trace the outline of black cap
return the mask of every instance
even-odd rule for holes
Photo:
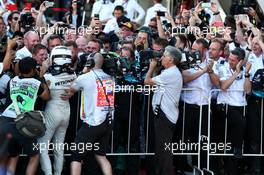
[[[25,74],[31,73],[30,72],[31,70],[36,68],[37,64],[36,60],[35,60],[31,57],[26,57],[22,59],[19,61],[19,67],[20,73]]]

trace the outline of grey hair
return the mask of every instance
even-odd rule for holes
[[[39,34],[35,31],[29,30],[31,31],[29,31],[24,34],[24,38],[28,38],[32,36],[32,34],[35,34],[39,36]]]
[[[173,57],[173,62],[176,66],[177,65],[181,62],[182,55],[182,52],[178,49],[175,47],[171,46],[167,46],[166,48],[165,46],[165,52],[169,52],[168,53],[171,57],[172,59]]]

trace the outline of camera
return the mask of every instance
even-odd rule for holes
[[[122,77],[122,70],[118,65],[119,57],[117,55],[113,54],[110,52],[106,53],[102,53],[102,55],[104,58],[104,62],[102,68],[104,72],[111,76],[115,76],[113,77],[118,78]]]
[[[171,23],[168,23],[165,19],[163,22],[162,20],[163,27],[165,30],[166,31],[170,31],[171,34],[171,31],[172,27]]]
[[[25,31],[27,31],[31,29],[34,25],[34,19],[31,13],[23,13],[25,14],[21,14],[20,20],[21,24],[21,27],[25,29]]]
[[[101,53],[104,58],[104,62],[102,68],[104,72],[111,76],[115,77],[116,83],[121,84],[138,84],[142,82],[137,78],[137,73],[138,73],[131,63],[130,63],[128,58],[126,57],[120,57],[117,55],[111,52],[106,52],[108,53],[102,52],[104,53]],[[85,67],[87,67],[91,69],[94,67],[95,63],[93,58],[94,54],[92,53],[87,56],[87,54],[83,55],[86,56],[87,60],[85,64]]]
[[[161,58],[163,55],[163,51],[146,50],[143,50],[139,52],[140,58],[146,60],[148,60],[154,58]]]
[[[201,60],[201,52],[198,50],[193,51],[195,52],[186,52],[182,53],[182,57],[181,61],[179,65],[179,68],[182,70],[186,70],[188,69],[197,67],[202,61]]]

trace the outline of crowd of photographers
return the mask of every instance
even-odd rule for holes
[[[0,88],[0,108],[2,115],[1,126],[16,114],[10,112],[14,93],[19,92],[21,96],[16,96],[16,101],[22,104],[26,86],[39,87],[34,93],[33,106],[25,108],[45,111],[47,123],[47,130],[44,136],[37,140],[29,140],[17,139],[15,143],[8,137],[0,140],[0,144],[7,146],[4,140],[10,140],[9,155],[5,154],[4,148],[0,148],[0,162],[7,166],[9,173],[15,174],[21,145],[30,158],[25,174],[35,174],[40,160],[42,171],[46,174],[62,174],[63,168],[64,150],[54,149],[54,164],[49,159],[48,150],[42,152],[39,157],[39,152],[31,149],[34,143],[64,143],[99,142],[102,147],[92,156],[85,157],[76,151],[71,152],[72,167],[71,174],[80,174],[82,160],[90,174],[98,174],[97,162],[103,174],[138,174],[143,165],[148,174],[161,174],[167,175],[188,170],[193,166],[207,167],[207,149],[200,149],[200,156],[172,156],[172,152],[166,151],[166,145],[183,142],[187,145],[194,143],[207,144],[208,129],[210,130],[210,142],[219,145],[224,144],[224,149],[209,150],[218,153],[228,153],[232,155],[227,157],[218,156],[210,158],[210,169],[217,174],[263,174],[262,157],[255,156],[243,157],[243,153],[260,154],[263,147],[262,143],[264,80],[264,25],[262,21],[263,14],[257,12],[254,7],[232,6],[229,14],[223,20],[216,3],[197,2],[192,9],[183,9],[174,18],[162,4],[162,0],[153,0],[154,5],[145,12],[135,0],[100,0],[91,5],[90,12],[82,13],[79,1],[73,0],[69,11],[60,19],[47,16],[47,12],[56,4],[46,1],[35,7],[26,5],[22,11],[5,9],[0,17],[0,57],[1,61]],[[102,137],[98,135],[102,130],[89,128],[95,125],[106,129],[99,120],[85,119],[86,115],[93,108],[86,102],[95,102],[89,98],[89,94],[96,93],[106,98],[95,110],[104,105],[108,108],[103,111],[109,115],[109,108],[114,106],[113,145],[108,144],[111,131],[107,130]],[[111,157],[109,162],[105,156],[111,146],[116,154],[129,152],[134,155]],[[112,79],[119,90],[115,89],[114,103],[109,89],[102,87],[106,81],[112,87]],[[176,149],[176,152],[194,153],[198,151],[198,147],[186,146],[184,150]],[[137,91],[145,85],[158,87],[159,91],[142,89]],[[141,156],[132,153],[142,153],[147,152],[155,152],[155,156]],[[90,71],[99,81],[93,87]],[[82,125],[76,137],[75,131],[79,129],[79,118],[88,125]],[[20,81],[21,77],[25,78],[19,86],[15,84]],[[208,113],[212,117],[208,128]],[[84,94],[74,93],[82,88]],[[12,132],[14,139],[20,134]],[[151,96],[153,108],[148,103]],[[97,88],[98,92],[94,92],[91,88]],[[102,73],[95,69],[103,69]],[[19,90],[11,89],[17,86]],[[140,22],[145,24],[140,27]]]

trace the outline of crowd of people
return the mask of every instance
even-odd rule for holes
[[[223,19],[216,3],[199,1],[193,2],[193,8],[180,10],[174,17],[162,4],[162,0],[153,0],[154,5],[145,11],[136,0],[99,0],[91,4],[87,1],[85,7],[90,4],[90,11],[83,10],[81,1],[72,0],[69,11],[63,16],[48,14],[55,3],[47,1],[23,6],[22,10],[15,10],[22,4],[2,0],[0,4],[2,11],[0,18],[0,113],[0,174],[34,174],[57,175],[64,174],[79,175],[83,173],[109,175],[138,174],[142,168],[149,175],[165,175],[182,174],[196,166],[210,169],[216,174],[224,174],[237,175],[246,173],[255,175],[264,173],[261,156],[263,147],[262,143],[264,83],[264,25],[262,21],[263,15],[254,7],[238,4],[233,5],[228,15]],[[30,111],[44,111],[39,113],[45,120],[45,129],[38,137],[33,137],[34,130],[21,129],[16,125],[20,115]],[[18,172],[17,167],[22,149],[29,158],[26,168]],[[65,152],[70,153],[70,166],[65,169]],[[230,156],[211,156],[208,160],[208,148],[210,153],[226,153]],[[211,144],[219,145],[212,151],[210,146],[205,148],[202,146],[208,143],[209,138]],[[105,155],[110,152],[119,154],[109,157]],[[186,156],[173,155],[173,153],[182,153]],[[185,144],[184,149],[175,145]],[[140,91],[139,87],[148,87]],[[146,153],[156,153],[151,156]],[[253,155],[247,157],[242,154]],[[51,160],[50,153],[54,155]]]

